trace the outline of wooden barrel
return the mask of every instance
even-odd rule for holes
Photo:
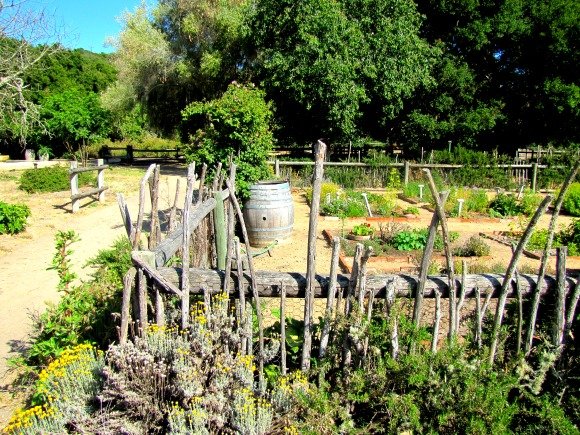
[[[248,234],[250,245],[256,247],[265,247],[276,241],[280,241],[291,237],[294,220],[294,212],[289,183],[285,181],[264,181],[250,186],[250,198],[245,202],[243,212]]]

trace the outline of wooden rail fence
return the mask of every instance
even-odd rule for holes
[[[460,169],[466,165],[453,164],[415,163],[407,161],[403,162],[374,165],[358,162],[323,162],[324,167],[347,167],[372,168],[403,168],[403,179],[405,187],[408,184],[410,175],[412,169]],[[536,191],[538,172],[541,169],[548,168],[548,166],[535,163],[518,163],[514,164],[506,164],[494,165],[494,167],[510,170],[512,176],[517,183],[520,184],[529,182],[532,190]],[[290,167],[314,166],[315,161],[289,161],[276,159],[267,163],[273,166],[276,177],[281,177],[281,167],[285,166]],[[493,167],[489,165],[485,167]]]
[[[99,202],[105,202],[105,191],[109,188],[105,186],[104,171],[110,167],[104,164],[103,159],[97,159],[97,166],[81,167],[79,169],[77,160],[72,162],[69,171],[71,194],[72,213],[74,213],[80,210],[80,199],[90,196],[96,195]],[[80,172],[81,173],[91,171],[98,171],[97,178],[97,186],[95,188],[81,192],[79,190],[79,185],[78,181]]]

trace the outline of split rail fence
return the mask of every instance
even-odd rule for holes
[[[319,357],[324,355],[329,342],[333,340],[333,319],[343,315],[370,319],[374,310],[381,309],[389,316],[396,298],[410,298],[413,302],[412,320],[417,327],[422,325],[425,298],[435,299],[431,350],[437,352],[439,331],[443,328],[451,341],[465,328],[465,306],[468,298],[475,301],[473,336],[478,346],[482,347],[482,331],[485,316],[496,306],[490,334],[490,363],[494,361],[500,340],[500,332],[508,298],[517,302],[517,351],[529,355],[534,347],[540,302],[547,298],[553,302],[553,314],[542,318],[551,320],[551,341],[555,349],[563,349],[574,320],[580,292],[579,280],[566,274],[566,247],[558,250],[556,276],[547,276],[546,271],[551,239],[544,253],[538,276],[519,274],[517,268],[518,261],[534,227],[553,199],[549,194],[537,210],[518,244],[513,248],[513,256],[504,275],[469,275],[464,261],[461,276],[455,276],[443,204],[448,192],[438,192],[429,169],[424,171],[434,198],[438,198],[418,275],[368,275],[367,262],[373,252],[361,244],[357,245],[351,275],[340,274],[338,265],[340,238],[333,238],[329,276],[315,274],[315,247],[317,236],[317,221],[324,162],[325,144],[317,144],[306,265],[306,272],[258,271],[254,269],[251,251],[248,246],[244,260],[234,230],[237,219],[244,240],[248,240],[243,215],[234,189],[236,168],[231,164],[227,175],[218,165],[212,186],[205,186],[206,165],[202,166],[197,190],[193,187],[197,181],[194,164],[189,166],[184,204],[180,214],[178,204],[179,188],[177,184],[174,204],[168,212],[159,213],[159,165],[151,165],[141,181],[139,210],[136,221],[132,220],[123,195],[117,196],[122,217],[133,247],[132,258],[134,267],[125,275],[119,340],[126,341],[131,330],[140,335],[150,321],[165,326],[168,298],[178,298],[180,317],[177,322],[181,328],[189,328],[191,296],[199,294],[208,313],[211,309],[211,295],[224,291],[236,306],[237,320],[247,318],[243,311],[247,300],[252,300],[258,322],[258,344],[259,380],[263,383],[264,349],[264,326],[260,297],[279,297],[281,315],[280,330],[281,341],[280,362],[282,373],[286,371],[286,298],[304,299],[304,332],[301,368],[309,369],[314,337],[313,304],[315,298],[324,298],[326,302],[323,326],[317,340]],[[446,276],[426,276],[438,226],[443,236],[447,268]],[[576,164],[555,202],[549,230],[553,235],[563,195],[580,167]],[[353,354],[366,355],[365,345],[350,336],[344,341],[346,365]],[[151,201],[150,232],[145,241],[143,232],[145,198],[148,193]],[[397,324],[395,320],[391,336],[393,357],[398,351]],[[166,217],[167,234],[162,236],[160,215]],[[442,325],[442,307],[448,310],[448,324]],[[181,266],[172,266],[177,259]],[[244,352],[253,352],[250,345]]]
[[[74,213],[80,210],[80,199],[91,196],[96,195],[99,202],[105,202],[105,191],[109,188],[105,186],[104,171],[110,167],[104,164],[104,159],[97,159],[97,166],[80,167],[79,169],[77,161],[72,161],[69,172],[71,191],[71,198],[72,212]],[[79,192],[79,174],[85,172],[90,172],[93,171],[97,171],[97,184],[96,188]]]

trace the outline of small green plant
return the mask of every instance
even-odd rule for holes
[[[489,207],[489,202],[486,191],[480,189],[476,189],[471,191],[468,196],[465,202],[465,207],[468,212],[482,213],[482,214],[487,212]]]
[[[65,191],[70,189],[70,182],[68,169],[61,166],[54,166],[44,168],[30,169],[23,172],[20,178],[20,189],[28,193],[51,192]],[[87,172],[79,173],[79,186],[84,186],[95,183],[95,176]]]
[[[374,230],[370,224],[368,223],[362,223],[354,226],[351,232],[353,235],[360,236],[372,236],[374,232]]]
[[[465,244],[459,247],[454,250],[454,255],[465,257],[480,257],[489,255],[491,250],[490,246],[480,237],[476,235],[472,235],[465,243]]]
[[[409,251],[423,249],[426,245],[428,234],[426,230],[420,230],[412,229],[414,230],[402,231],[395,235],[393,239],[393,245],[397,250],[404,251]]]
[[[56,251],[52,260],[52,265],[48,270],[56,270],[59,277],[58,290],[68,293],[70,285],[77,277],[76,273],[71,270],[70,257],[73,252],[70,248],[71,245],[79,240],[78,235],[72,230],[67,231],[58,231],[55,237],[56,245]]]
[[[30,210],[28,206],[21,204],[10,204],[0,201],[0,234],[15,234],[25,230],[27,219],[30,215]]]
[[[580,217],[580,183],[572,183],[568,189],[564,198],[562,205],[562,210],[571,216]]]
[[[408,215],[406,214],[417,215],[415,216],[419,215],[419,210],[418,208],[414,206],[411,206],[404,209],[403,214]]]
[[[37,155],[40,157],[45,156],[47,157],[45,158],[49,158],[54,156],[54,154],[51,148],[51,147],[44,145],[40,145],[38,149]]]
[[[330,182],[323,182],[321,186],[321,191],[320,198],[321,204],[326,204],[331,202],[339,196],[341,192],[341,188],[338,184]],[[305,188],[305,193],[308,203],[311,203],[312,199],[312,187]]]
[[[513,195],[503,193],[499,193],[491,202],[489,206],[491,216],[508,217],[515,216],[524,212],[521,206]]]

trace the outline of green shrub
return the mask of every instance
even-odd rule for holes
[[[322,204],[330,202],[337,198],[338,194],[341,192],[341,188],[338,184],[330,182],[322,182],[321,189],[320,200]],[[305,191],[306,198],[309,204],[312,200],[312,187],[308,187]]]
[[[471,191],[467,198],[465,202],[465,206],[467,211],[471,212],[480,213],[487,213],[489,206],[489,202],[487,194],[484,190],[476,189]]]
[[[206,163],[210,169],[209,177],[211,178],[213,169],[219,162],[227,166],[230,156],[237,166],[236,181],[240,196],[245,199],[249,194],[249,185],[272,176],[271,169],[267,163],[268,155],[272,148],[274,139],[271,127],[273,114],[271,104],[266,102],[264,92],[251,85],[232,83],[220,98],[206,102],[193,102],[182,111],[184,140],[189,142],[184,151],[188,162]]]
[[[414,230],[401,231],[395,235],[392,241],[394,247],[398,250],[403,251],[407,251],[423,249],[425,246],[427,241],[428,233],[426,230],[420,230],[412,229]]]
[[[15,234],[24,230],[27,222],[27,219],[30,215],[30,210],[28,206],[21,204],[10,204],[0,201],[0,234]]]
[[[530,189],[526,189],[523,194],[522,199],[521,197],[520,203],[522,211],[526,216],[530,216],[534,214],[542,201],[542,195],[535,193]]]
[[[580,183],[572,183],[567,191],[562,204],[562,210],[572,216],[580,217]]]
[[[480,257],[489,255],[491,250],[490,246],[480,237],[476,235],[473,235],[467,240],[463,246],[459,247],[454,250],[454,255],[465,257]]]
[[[20,188],[28,193],[53,192],[65,191],[70,189],[70,179],[68,169],[62,166],[54,166],[50,167],[25,170],[22,174],[20,180]],[[96,183],[96,176],[89,172],[79,173],[79,186],[84,186]]]
[[[502,217],[508,217],[515,216],[522,213],[523,209],[514,196],[509,194],[499,193],[491,202],[489,205],[490,210],[492,215],[496,215]]]

